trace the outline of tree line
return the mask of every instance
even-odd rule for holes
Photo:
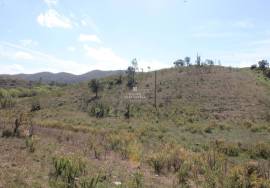
[[[192,66],[192,65],[199,66],[204,66],[209,65],[211,66],[215,64],[215,62],[211,59],[207,59],[204,61],[202,61],[201,55],[200,57],[197,53],[197,55],[195,61],[195,62],[193,65],[191,62],[191,58],[189,57],[188,56],[183,59],[179,59],[173,62],[174,66],[177,67]],[[220,60],[219,63],[217,64],[220,64]]]

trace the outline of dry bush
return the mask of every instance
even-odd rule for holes
[[[148,156],[148,160],[147,160],[150,166],[153,167],[154,171],[158,174],[171,172],[175,173],[178,172],[181,167],[184,163],[184,162],[188,160],[190,154],[185,150],[184,149],[173,144],[164,144],[166,145],[161,145],[160,148],[159,152],[153,152]]]
[[[157,152],[159,153],[153,153],[149,155],[148,163],[153,167],[155,173],[159,175],[162,173],[166,166],[166,157],[165,153],[161,152]]]
[[[215,142],[211,144],[218,152],[226,154],[227,156],[231,156],[234,157],[238,156],[241,151],[240,144],[238,143],[228,143],[223,140],[216,140]]]
[[[251,158],[257,158],[270,159],[270,145],[266,143],[262,142],[258,142],[260,143],[257,143],[249,148],[249,151]]]
[[[2,131],[2,137],[6,138],[11,137],[14,135],[12,131],[7,129],[6,129]]]

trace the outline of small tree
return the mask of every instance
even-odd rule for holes
[[[129,66],[126,72],[128,79],[127,87],[128,86],[129,88],[133,88],[131,87],[135,86],[135,68],[131,66]]]
[[[136,58],[134,58],[131,63],[133,67],[135,70],[136,71],[140,70],[139,69],[138,66],[138,62]]]
[[[251,65],[250,69],[253,70],[257,68],[257,66],[258,65],[254,64],[252,65]]]
[[[196,59],[195,63],[197,66],[201,66],[201,56],[199,56],[198,53]]]
[[[135,74],[137,69],[138,71],[138,63],[136,58],[134,58],[131,63],[132,65],[133,66],[129,66],[126,72],[128,78],[128,82],[127,84],[129,88],[130,88],[134,87],[136,82],[135,81]]]
[[[267,60],[262,60],[258,62],[259,68],[259,69],[264,70],[269,67],[269,64]]]
[[[186,58],[185,56],[185,62],[187,66],[191,66],[190,65],[191,58],[187,56]]]
[[[206,59],[205,62],[206,64],[211,66],[214,65],[214,61],[210,59]]]
[[[118,78],[116,80],[116,84],[121,85],[122,83],[122,74],[120,74]]]
[[[185,61],[181,59],[180,59],[178,60],[177,60],[173,63],[175,66],[176,67],[181,67],[185,65]]]
[[[93,91],[92,92],[96,93],[95,94],[96,99],[98,97],[98,93],[101,89],[102,88],[101,84],[98,80],[94,79],[92,80],[88,83],[89,88]]]

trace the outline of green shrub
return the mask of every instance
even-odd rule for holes
[[[88,112],[90,116],[93,116],[97,118],[102,118],[110,115],[111,109],[111,108],[103,103],[99,102],[100,103],[96,103],[91,106],[88,107]]]
[[[0,88],[0,99],[5,96],[6,96],[7,91],[4,89]]]
[[[187,163],[183,163],[179,169],[177,175],[178,180],[178,184],[183,185],[187,185],[188,181],[190,167],[189,166]]]
[[[131,188],[143,188],[144,186],[144,178],[143,174],[139,172],[136,172],[132,174],[132,179],[129,186]]]
[[[94,188],[98,187],[98,184],[100,180],[100,176],[98,175],[99,176],[88,178],[90,177],[87,177],[80,179],[79,185],[80,183],[80,188]]]
[[[266,130],[266,131],[270,130],[269,127],[270,126],[262,125],[255,125],[257,126],[253,126],[250,130],[253,132],[262,132]]]
[[[117,78],[115,83],[118,85],[121,85],[122,83],[122,79],[123,81],[122,75],[118,75],[120,76]]]
[[[8,92],[10,96],[14,97],[18,97],[20,91],[17,89],[9,89],[9,91]]]
[[[53,159],[53,164],[54,170],[53,175],[56,179],[57,181],[60,177],[60,179],[66,186],[67,187],[75,187],[75,182],[76,178],[80,177],[80,176],[85,174],[86,165],[85,164],[82,160],[83,159],[73,156],[60,156],[62,157],[57,157]]]
[[[16,104],[14,99],[9,95],[4,95],[6,96],[2,96],[0,99],[0,107],[4,109],[9,108],[11,108],[15,106],[15,104]]]
[[[264,75],[268,78],[270,78],[270,69],[268,69],[270,68],[266,69],[263,71]]]
[[[41,110],[41,106],[39,100],[36,99],[32,101],[31,108],[31,112],[33,112]]]

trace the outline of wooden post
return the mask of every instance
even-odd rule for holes
[[[157,73],[155,70],[155,97],[154,101],[155,99],[154,104],[154,105],[157,110],[157,85],[156,87],[157,83]]]

